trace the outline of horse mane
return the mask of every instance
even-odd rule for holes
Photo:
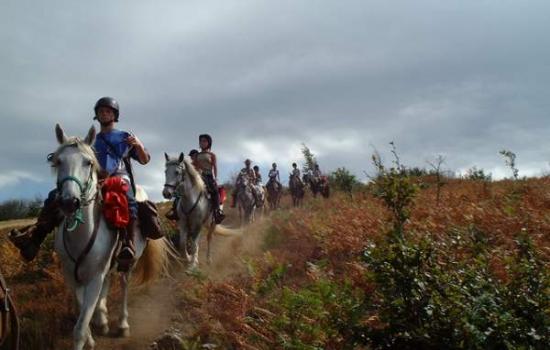
[[[180,163],[178,159],[172,159],[167,161],[166,165],[177,165],[181,166],[185,170],[189,177],[194,187],[197,187],[199,191],[205,191],[205,185],[201,175],[199,173],[195,168],[188,157],[184,157],[183,164],[184,166]]]
[[[57,159],[61,153],[68,147],[77,147],[79,151],[88,157],[91,161],[92,167],[92,171],[97,174],[100,168],[99,163],[97,159],[94,151],[92,147],[77,137],[70,137],[65,143],[61,144],[58,148],[52,155],[50,160],[53,168],[55,168]]]

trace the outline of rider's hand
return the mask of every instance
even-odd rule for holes
[[[136,147],[143,148],[143,145],[139,139],[134,135],[130,134],[131,135],[127,137],[125,141],[130,145]]]

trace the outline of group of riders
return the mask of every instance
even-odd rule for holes
[[[150,161],[151,156],[138,137],[128,132],[116,129],[114,124],[119,121],[120,109],[118,102],[113,97],[102,97],[95,103],[94,110],[95,114],[93,119],[98,121],[100,125],[100,131],[97,135],[93,146],[101,169],[99,176],[100,183],[110,177],[118,177],[128,185],[126,194],[129,212],[129,221],[126,228],[120,231],[122,246],[117,256],[119,270],[123,271],[133,265],[135,254],[134,240],[137,229],[138,206],[135,198],[136,190],[133,178],[131,158],[144,166]],[[57,188],[51,191],[45,201],[36,223],[20,230],[16,229],[12,230],[10,238],[25,260],[30,261],[34,259],[38,252],[40,246],[48,234],[56,228],[63,220],[60,191],[63,184],[57,184]],[[213,210],[213,218],[216,223],[221,223],[225,217],[220,201],[219,188],[217,182],[218,171],[216,154],[212,152],[212,137],[207,134],[199,135],[199,150],[193,149],[189,153],[192,163],[202,176],[211,198]],[[245,159],[245,166],[238,174],[232,196],[231,206],[235,208],[237,193],[244,186],[250,186],[258,202],[263,192],[262,177],[258,166],[251,167],[252,163],[250,159]],[[271,186],[280,192],[282,188],[279,171],[275,162],[268,174],[267,188]],[[293,169],[289,179],[303,183],[296,163],[292,163]],[[316,178],[323,176],[316,163],[311,175]],[[173,208],[167,215],[170,219],[177,219],[175,202]],[[51,155],[47,160],[52,161]]]

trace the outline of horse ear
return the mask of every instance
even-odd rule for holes
[[[170,160],[168,155],[166,152],[164,153],[166,161],[168,162]]]
[[[56,137],[59,144],[63,144],[67,141],[67,137],[65,133],[59,124],[56,124],[55,130],[56,134]]]
[[[86,144],[91,145],[94,143],[96,135],[96,130],[94,126],[92,125],[88,132],[88,133],[84,141],[85,141]]]
[[[179,159],[178,160],[180,163],[184,161],[184,154],[182,151],[179,156]]]

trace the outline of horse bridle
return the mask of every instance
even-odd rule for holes
[[[92,169],[85,184],[84,185],[78,178],[69,175],[58,181],[58,191],[61,192],[61,188],[64,183],[70,181],[74,182],[78,185],[80,192],[80,207],[78,208],[73,216],[73,223],[67,227],[67,220],[64,228],[69,232],[74,231],[80,224],[84,223],[84,220],[82,212],[82,208],[86,207],[95,200],[99,192],[97,189],[93,195],[87,198],[88,193],[91,187],[94,171]],[[63,232],[62,237],[64,248],[68,256],[75,265],[73,274],[76,282],[81,284],[81,280],[78,271],[80,266],[91,249],[96,240],[99,224],[100,213],[96,219],[91,236],[83,251],[82,251],[76,259],[69,251],[66,239],[66,236]]]
[[[176,184],[170,184],[166,183],[165,182],[164,187],[172,188],[174,191],[174,197],[177,199],[182,197],[182,194],[177,191],[183,186],[183,182],[185,181],[185,174],[184,176],[185,170],[184,165],[181,164],[184,162],[179,162],[178,164],[177,162],[177,167],[180,171],[181,169],[181,175],[180,173],[181,178],[180,180],[176,180]],[[190,210],[184,211],[184,215],[188,216],[195,210],[198,205],[198,204],[203,196],[203,191],[201,191]]]
[[[89,190],[90,190],[94,171],[90,169],[90,173],[87,180],[84,184],[77,178],[70,175],[63,178],[57,183],[57,189],[60,194],[64,183],[70,181],[74,182],[78,185],[80,192],[80,207],[76,211],[73,217],[73,223],[65,228],[70,232],[74,231],[80,224],[84,223],[82,212],[82,208],[88,206],[95,198],[98,192],[98,191],[88,198],[87,198]]]

